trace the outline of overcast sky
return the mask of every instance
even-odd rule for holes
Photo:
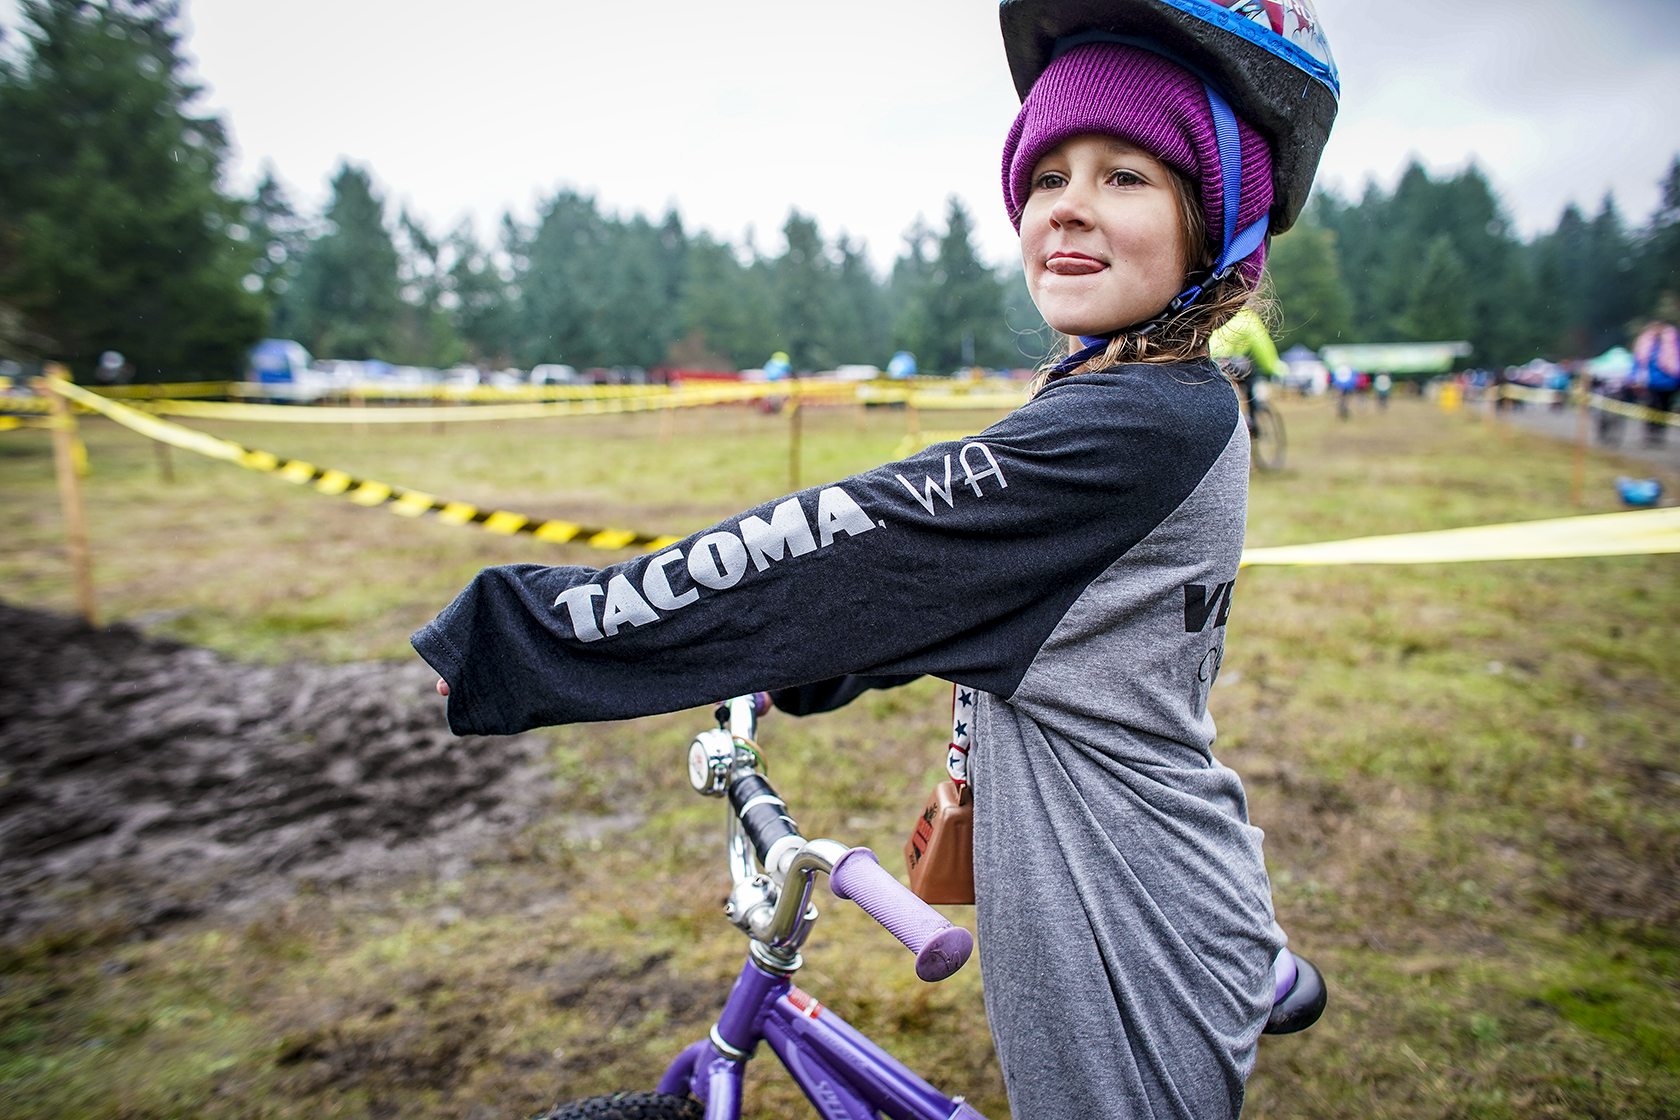
[[[471,215],[483,235],[509,206],[524,219],[560,185],[595,193],[607,208],[656,216],[674,204],[688,224],[738,241],[752,227],[760,250],[776,252],[790,205],[816,216],[829,236],[842,229],[867,240],[877,264],[888,264],[918,211],[939,224],[948,194],[961,195],[976,217],[981,251],[994,262],[1015,259],[1015,238],[1001,208],[997,164],[1002,138],[1018,105],[1002,56],[995,6],[987,0],[853,0],[849,3],[502,0],[444,3],[439,0],[187,0],[190,48],[211,105],[230,123],[237,145],[236,187],[248,188],[268,160],[304,206],[319,207],[340,158],[367,164],[390,197],[440,229]],[[1642,222],[1657,202],[1657,182],[1680,147],[1680,0],[1316,0],[1343,75],[1342,111],[1324,159],[1320,182],[1355,195],[1369,177],[1389,187],[1410,157],[1441,173],[1479,161],[1524,233],[1550,227],[1570,199],[1593,211],[1610,189],[1631,221]]]

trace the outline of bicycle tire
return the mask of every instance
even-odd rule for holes
[[[701,1120],[704,1111],[700,1102],[691,1097],[680,1097],[653,1092],[633,1092],[594,1097],[559,1105],[531,1120]]]
[[[1286,455],[1287,443],[1286,431],[1281,417],[1273,408],[1257,403],[1252,412],[1255,431],[1251,443],[1253,461],[1260,470],[1270,472],[1282,469]]]

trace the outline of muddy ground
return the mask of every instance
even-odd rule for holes
[[[119,923],[143,930],[214,909],[242,909],[294,892],[302,883],[345,885],[399,873],[460,874],[477,850],[532,821],[548,802],[543,760],[548,743],[539,737],[455,738],[448,732],[432,675],[420,661],[259,666],[231,661],[206,650],[154,639],[122,624],[96,630],[75,619],[0,604],[0,937],[14,939],[56,924]]]

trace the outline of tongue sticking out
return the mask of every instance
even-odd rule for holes
[[[1046,270],[1056,275],[1071,276],[1089,275],[1100,271],[1107,267],[1103,263],[1089,257],[1055,256],[1046,261]]]

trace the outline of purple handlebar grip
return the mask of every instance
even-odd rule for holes
[[[953,926],[883,868],[869,848],[852,848],[836,863],[830,876],[830,887],[837,897],[854,901],[915,954],[917,977],[932,983],[948,977],[964,966],[973,949],[973,937],[967,929]]]
[[[1298,974],[1298,968],[1294,955],[1285,947],[1278,954],[1273,966],[1275,986],[1274,1004],[1282,1002],[1295,985]]]

